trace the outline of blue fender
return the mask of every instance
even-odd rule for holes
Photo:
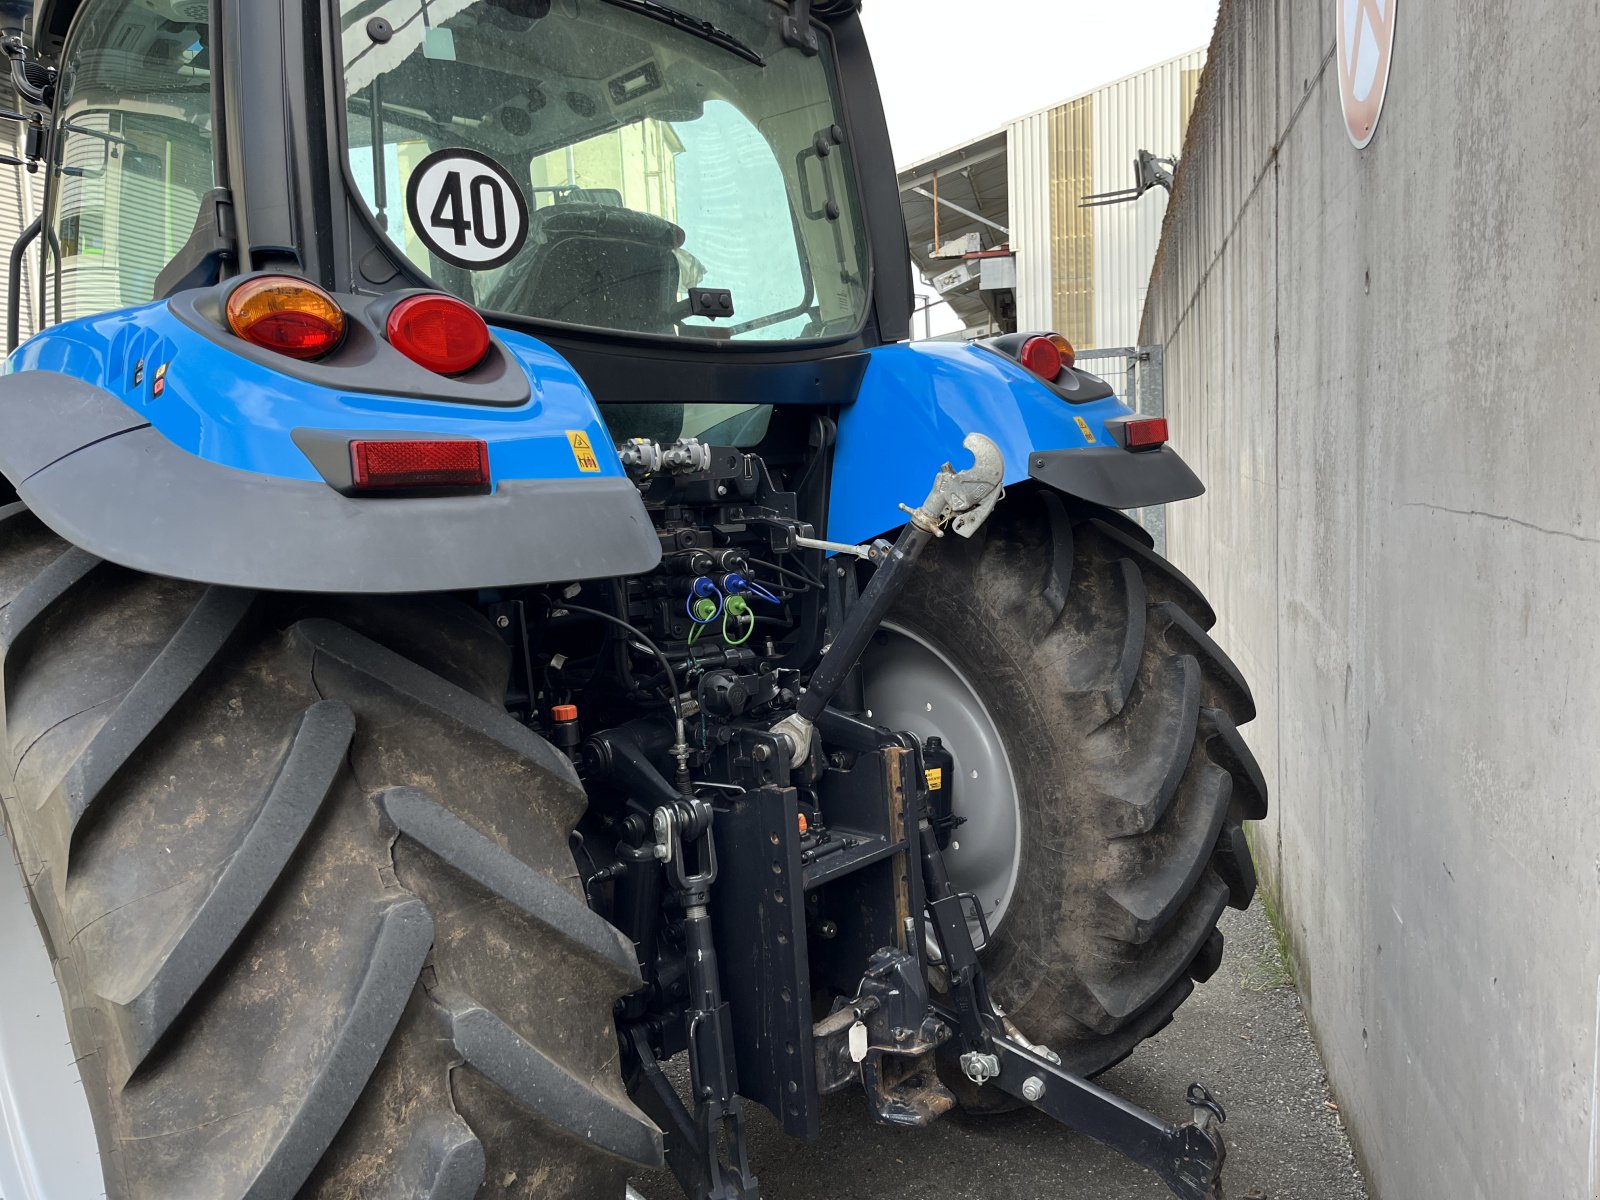
[[[72,543],[134,569],[210,583],[302,591],[406,592],[484,587],[638,573],[660,561],[659,543],[637,490],[622,469],[591,393],[567,361],[535,337],[495,329],[504,375],[525,374],[500,406],[363,391],[386,368],[391,347],[365,347],[374,365],[320,385],[238,351],[179,316],[180,298],[56,325],[15,351],[0,382],[0,469],[39,517]],[[388,434],[477,438],[487,443],[492,484],[487,495],[358,497],[342,494],[304,446],[306,430],[329,436]]]
[[[1007,357],[975,344],[923,342],[874,349],[855,403],[841,411],[833,471],[828,526],[831,540],[858,544],[904,523],[899,504],[920,504],[945,461],[964,467],[969,457],[960,446],[967,433],[983,433],[997,444],[1005,458],[1005,485],[1011,486],[1030,478],[1087,502],[1115,508],[1133,508],[1188,498],[1204,491],[1198,480],[1171,448],[1128,453],[1115,440],[1115,423],[1133,411],[1114,396],[1074,404]]]

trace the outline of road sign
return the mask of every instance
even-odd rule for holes
[[[1334,6],[1336,22],[1336,55],[1343,113],[1350,138],[1359,150],[1370,142],[1377,128],[1389,81],[1393,46],[1396,8],[1400,0],[1338,0]]]
[[[408,185],[407,212],[412,228],[434,254],[452,264],[472,270],[488,270],[508,262],[519,252],[527,236],[529,215],[525,196],[510,172],[489,157],[467,149],[445,149],[430,155],[415,168]]]

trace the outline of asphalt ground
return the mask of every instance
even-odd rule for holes
[[[1220,971],[1185,1004],[1171,1025],[1098,1081],[1110,1090],[1177,1122],[1188,1118],[1184,1094],[1191,1080],[1206,1084],[1227,1109],[1225,1178],[1228,1200],[1364,1200],[1367,1196],[1294,990],[1285,983],[1270,928],[1259,903],[1245,914],[1229,911],[1222,925],[1227,945]],[[821,1138],[811,1145],[788,1139],[765,1110],[753,1105],[749,1122],[752,1163],[764,1200],[867,1200],[885,1196],[937,1200],[1154,1200],[1171,1195],[1158,1178],[1087,1138],[1069,1132],[1033,1112],[986,1118],[952,1114],[928,1129],[903,1132],[871,1124],[860,1093],[847,1092],[824,1100]],[[669,1175],[657,1173],[633,1181],[646,1200],[671,1200],[682,1195]]]

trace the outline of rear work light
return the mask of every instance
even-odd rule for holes
[[[264,276],[246,281],[230,294],[226,307],[227,321],[234,334],[255,345],[296,359],[307,360],[322,357],[337,347],[345,334],[346,316],[335,300],[320,288],[292,276]]]
[[[1125,448],[1129,450],[1145,450],[1158,448],[1168,441],[1168,426],[1165,417],[1153,417],[1151,418],[1137,418],[1126,421],[1123,426],[1125,441]]]
[[[391,344],[414,362],[433,372],[446,375],[460,374],[478,365],[488,352],[490,341],[488,327],[478,311],[458,299],[444,295],[420,295],[406,298],[394,306],[387,319],[386,334]]]
[[[487,446],[482,440],[451,439],[447,440],[354,440],[350,444],[353,483],[358,490],[473,488],[487,487],[490,481]]]
[[[1075,350],[1067,339],[1057,333],[1029,338],[1022,346],[1019,358],[1024,367],[1048,382],[1054,382],[1064,368],[1071,368],[1075,361]]]

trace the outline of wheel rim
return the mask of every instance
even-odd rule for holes
[[[0,988],[0,1196],[45,1200],[67,1200],[103,1194],[104,1186],[93,1124],[73,1054],[49,958],[13,862],[10,841],[0,831],[0,962],[6,963],[6,981]]]
[[[1019,871],[1021,844],[1021,806],[1014,776],[996,721],[965,674],[943,653],[919,633],[888,622],[863,658],[863,683],[871,720],[876,724],[910,731],[921,737],[939,736],[955,761],[954,813],[968,819],[955,830],[945,861],[955,888],[978,896],[992,934],[999,931],[1012,899]]]

